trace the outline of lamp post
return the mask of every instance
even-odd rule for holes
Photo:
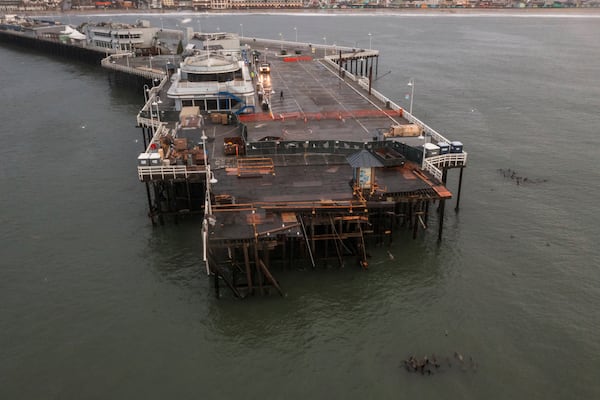
[[[294,29],[295,33],[295,41],[298,42],[298,32],[297,27],[292,28]]]
[[[409,113],[412,115],[413,100],[414,96],[414,91],[415,83],[413,78],[411,78],[407,85],[411,87],[410,104],[409,109]]]
[[[157,119],[160,126],[161,120],[160,122],[159,105],[162,104],[162,101],[159,96],[156,96],[154,101],[151,104],[151,105],[156,107],[157,117]],[[152,107],[151,109],[151,115],[152,113]]]
[[[243,39],[244,38],[243,23],[240,23],[241,38]]]
[[[281,44],[280,42],[281,46],[281,50],[283,50],[283,38],[282,33],[279,33],[280,40]]]
[[[207,137],[203,128],[201,138],[203,147],[206,184],[204,218],[202,226],[203,250],[203,261],[205,262],[207,275],[210,275],[210,268],[208,262],[207,252],[208,236],[208,231],[209,225],[213,225],[217,222],[212,214],[211,194],[210,191],[210,185],[218,182],[210,168],[210,166],[207,161],[206,144]]]
[[[146,84],[144,84],[143,87],[145,103],[149,102],[148,101],[148,97],[150,89],[148,85]]]
[[[324,45],[324,57],[327,53],[327,48],[326,50],[327,45],[327,41],[326,36],[323,37]]]
[[[369,50],[373,49],[372,48],[372,33],[369,32],[368,34],[369,38]]]
[[[151,70],[153,69],[152,64],[152,55],[150,55],[149,58],[149,62],[150,70]]]

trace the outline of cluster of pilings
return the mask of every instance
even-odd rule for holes
[[[378,51],[371,51],[363,50],[350,53],[345,53],[340,50],[339,55],[332,60],[339,65],[341,70],[344,70],[358,76],[372,76],[373,70],[373,64],[375,67],[375,75],[378,75]]]
[[[242,298],[257,294],[267,294],[275,291],[284,297],[285,292],[275,275],[277,271],[300,268],[357,268],[368,269],[370,256],[367,249],[371,246],[392,246],[394,232],[403,229],[411,231],[414,240],[420,228],[427,229],[430,210],[437,210],[431,205],[438,201],[438,219],[443,217],[443,200],[422,197],[394,202],[376,202],[345,209],[331,210],[316,209],[311,212],[287,209],[296,215],[297,224],[291,225],[280,231],[237,240],[225,239],[209,239],[207,260],[208,272],[212,275],[216,296],[221,297],[220,288],[223,284],[229,288],[235,297]],[[215,205],[212,210],[219,221],[219,206]]]

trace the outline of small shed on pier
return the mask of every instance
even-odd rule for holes
[[[384,167],[383,163],[370,152],[364,149],[356,153],[349,155],[346,159],[354,170],[353,181],[355,187],[357,184],[360,189],[372,190],[376,184],[375,177],[375,169]]]

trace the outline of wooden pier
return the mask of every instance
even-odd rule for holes
[[[141,171],[140,178],[147,185],[149,206],[153,220],[169,215],[179,216],[193,209],[204,214],[202,236],[206,272],[213,277],[217,297],[223,285],[236,297],[270,293],[286,294],[276,277],[278,269],[301,265],[316,268],[323,266],[369,268],[368,247],[374,244],[392,245],[395,230],[408,229],[414,238],[431,229],[430,215],[436,213],[438,239],[442,238],[445,202],[453,196],[445,185],[448,171],[455,168],[463,169],[468,155],[463,151],[433,156],[424,153],[423,144],[450,141],[370,87],[379,52],[326,48],[320,58],[312,46],[293,44],[293,54],[307,52],[311,57],[287,57],[275,42],[245,39],[255,50],[259,44],[262,60],[268,60],[272,69],[269,74],[261,74],[257,65],[250,63],[257,85],[265,91],[281,94],[269,98],[268,109],[263,112],[236,114],[233,109],[219,111],[225,118],[203,113],[199,127],[203,137],[197,143],[207,157],[198,164],[162,166]],[[163,132],[172,132],[174,124],[163,115],[173,111],[166,94],[168,80],[164,79],[158,87],[148,88],[147,102],[137,121],[146,131],[146,144],[159,142]],[[394,137],[390,132],[408,125],[417,126],[420,135]],[[190,186],[195,187],[194,195],[189,194]]]

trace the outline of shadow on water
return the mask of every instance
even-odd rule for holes
[[[170,221],[165,225],[152,228],[144,251],[140,256],[148,260],[149,265],[160,279],[186,288],[192,287],[197,288],[199,284],[207,278],[202,260],[201,231],[201,219],[194,217],[181,219],[177,225]]]

